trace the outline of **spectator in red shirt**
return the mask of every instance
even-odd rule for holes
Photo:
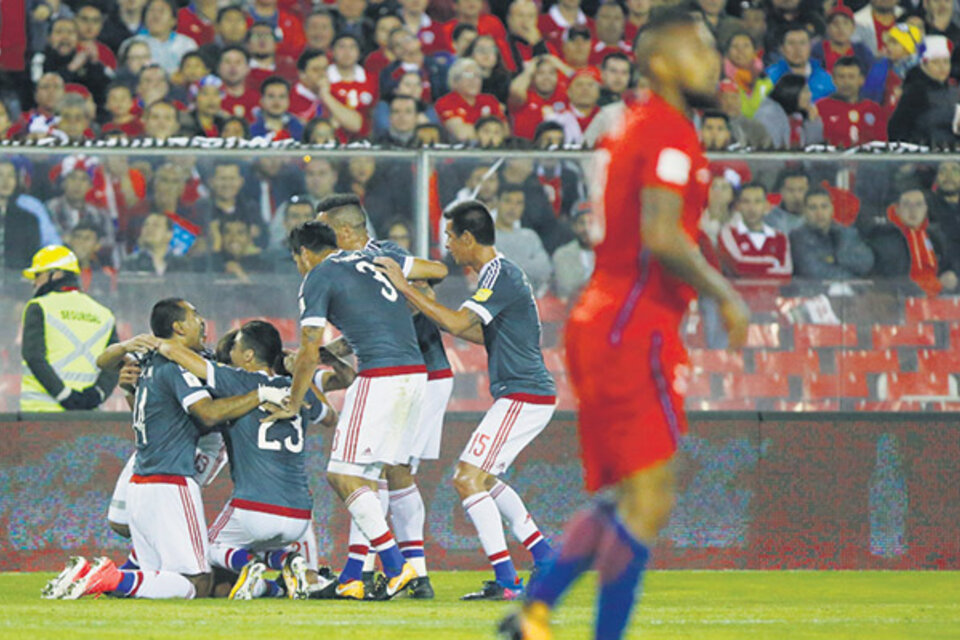
[[[84,0],[76,8],[76,20],[78,36],[78,49],[85,51],[91,60],[98,60],[106,67],[114,71],[117,67],[117,60],[112,50],[105,44],[98,40],[104,23],[104,17],[100,6],[92,0]]]
[[[478,35],[491,35],[500,48],[502,58],[506,59],[511,56],[507,46],[507,34],[503,25],[497,17],[483,12],[484,7],[483,0],[455,0],[455,17],[442,26],[443,34],[446,41],[453,43],[452,33],[458,24],[468,24],[476,27]]]
[[[627,0],[625,4],[626,8],[625,33],[623,38],[631,43],[635,42],[636,37],[639,31],[646,25],[649,20],[652,3],[651,0]]]
[[[561,62],[553,56],[541,56],[528,65],[511,83],[508,110],[513,121],[513,133],[515,137],[532,140],[539,124],[555,114],[566,110],[567,106],[566,92],[558,80],[558,67]]]
[[[274,75],[279,76],[291,83],[296,81],[297,73],[295,59],[285,54],[280,53],[275,30],[268,23],[258,22],[250,27],[247,34],[246,48],[250,55],[250,73],[248,79],[248,85],[255,88],[260,86],[266,79]]]
[[[575,72],[567,89],[568,103],[568,109],[549,118],[562,124],[565,130],[565,139],[568,144],[581,144],[584,139],[584,133],[589,125],[600,109],[598,104],[601,80],[599,71],[592,66]]]
[[[336,110],[333,114],[333,119],[339,127],[338,136],[343,143],[353,136],[366,137],[371,130],[370,113],[376,103],[377,89],[375,80],[369,77],[358,63],[360,56],[360,43],[356,36],[349,33],[338,34],[334,41],[332,49],[333,64],[328,67],[327,74],[331,95],[345,108]]]
[[[482,72],[478,64],[470,58],[459,59],[451,66],[448,77],[448,83],[452,91],[435,102],[435,108],[440,119],[454,140],[461,141],[470,141],[476,139],[475,123],[482,117],[488,115],[496,115],[503,118],[504,114],[501,106],[494,96],[481,93],[482,81]]]
[[[433,102],[434,98],[447,93],[446,77],[448,68],[440,59],[440,55],[428,56],[423,53],[421,41],[405,26],[391,32],[388,39],[389,46],[396,59],[380,72],[379,80],[379,95],[388,95],[394,91],[404,76],[413,72],[420,78],[421,90],[417,98],[428,104]]]
[[[294,86],[291,92],[290,103],[290,112],[302,121],[307,122],[316,117],[324,115],[325,111],[321,95],[321,87],[325,85],[329,96],[329,83],[325,82],[327,69],[329,61],[325,53],[319,50],[307,49],[301,55],[297,62],[299,80]]]
[[[377,48],[364,58],[363,66],[368,76],[373,79],[379,79],[381,71],[396,59],[393,53],[388,46],[388,40],[391,32],[402,27],[401,18],[386,12],[378,17],[375,25],[374,40]]]
[[[294,60],[298,57],[306,44],[302,23],[297,16],[277,7],[277,0],[253,0],[249,9],[251,25],[259,22],[263,22],[270,26],[271,31],[276,30],[275,34],[280,43],[277,47],[276,51],[278,55]]]
[[[214,24],[218,16],[217,7],[217,0],[193,0],[190,4],[178,10],[176,31],[191,38],[200,46],[213,42],[215,35],[215,29]]]
[[[747,183],[741,190],[738,205],[740,216],[722,227],[718,240],[720,258],[723,270],[729,276],[739,278],[766,278],[789,279],[794,271],[788,237],[763,222],[767,207],[765,187],[758,183]]]
[[[585,27],[591,35],[595,27],[593,21],[581,9],[581,0],[560,0],[539,18],[539,29],[543,36],[555,46],[559,48],[567,32],[574,27]]]
[[[314,49],[326,52],[330,51],[336,32],[333,15],[326,9],[317,9],[308,16],[304,23],[304,30],[307,44],[307,48]]]
[[[623,10],[620,4],[614,0],[606,0],[598,9],[595,21],[596,40],[592,45],[591,52],[587,62],[591,65],[599,67],[609,54],[616,53],[621,53],[629,57],[633,55],[632,43],[626,41],[624,37],[625,18]]]
[[[404,26],[417,36],[421,42],[424,54],[431,55],[441,52],[452,52],[451,45],[444,36],[441,24],[434,22],[426,12],[429,0],[400,0],[400,18]]]
[[[832,73],[836,91],[833,95],[817,101],[816,107],[823,122],[825,142],[844,149],[874,141],[883,141],[887,140],[886,125],[886,118],[878,104],[870,100],[861,100],[860,91],[864,83],[864,75],[858,59],[852,56],[839,58]]]
[[[585,68],[588,64],[591,51],[592,36],[590,30],[586,27],[576,26],[564,32],[562,48],[562,59],[568,66],[574,69],[578,69]]]
[[[103,134],[112,131],[121,131],[131,138],[136,138],[143,134],[143,126],[139,119],[132,112],[134,104],[132,90],[125,84],[114,82],[108,88],[105,108],[112,117],[102,128]]]
[[[629,89],[631,78],[632,65],[630,59],[624,53],[614,52],[605,57],[601,66],[601,82],[600,97],[597,104],[601,107],[622,100]]]
[[[842,4],[838,4],[828,13],[825,37],[814,45],[811,52],[811,58],[820,62],[828,72],[832,72],[834,64],[842,57],[853,56],[859,60],[862,69],[869,69],[873,63],[874,57],[869,48],[861,42],[852,42],[855,30],[855,24],[852,9]]]
[[[559,49],[545,40],[540,32],[538,25],[539,10],[534,0],[514,0],[509,6],[507,16],[508,40],[510,55],[504,61],[506,68],[513,73],[523,69],[526,63],[534,57],[550,54],[559,57],[560,53]]]
[[[253,111],[259,105],[260,95],[258,90],[249,86],[248,78],[250,73],[249,60],[249,55],[244,48],[237,46],[228,46],[221,53],[217,67],[217,75],[225,82],[223,87],[225,95],[222,105],[223,110],[232,115],[244,118],[249,122],[253,122]]]

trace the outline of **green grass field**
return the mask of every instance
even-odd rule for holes
[[[699,640],[792,639],[960,639],[960,574],[953,572],[674,572],[653,572],[647,577],[645,598],[631,629],[630,638],[657,639],[695,638]],[[432,575],[438,598],[430,603],[401,599],[390,602],[280,601],[231,602],[222,600],[174,601],[117,600],[48,601],[39,599],[39,591],[52,574],[0,573],[0,638],[187,639],[307,638],[342,639],[435,639],[450,640],[493,638],[494,623],[514,605],[507,603],[462,603],[456,598],[476,587],[487,574],[474,572],[439,572]],[[554,624],[557,639],[589,639],[593,605],[592,578],[588,576],[557,611]]]

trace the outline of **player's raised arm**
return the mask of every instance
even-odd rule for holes
[[[408,280],[441,280],[447,277],[449,270],[447,266],[442,262],[420,258],[412,258],[412,262],[407,273]]]
[[[176,363],[197,377],[202,380],[207,380],[210,363],[196,352],[180,344],[170,340],[162,339],[159,343],[157,351],[166,358]]]
[[[296,416],[299,412],[306,394],[310,387],[315,372],[320,360],[320,350],[323,339],[323,327],[302,326],[300,345],[292,370],[293,378],[288,403],[283,412],[275,412],[267,419],[276,420]]]
[[[650,187],[643,189],[641,196],[643,215],[641,219],[641,236],[643,245],[661,265],[673,275],[691,285],[701,294],[717,299],[720,304],[720,311],[729,335],[730,348],[740,348],[745,344],[750,312],[740,295],[722,275],[707,262],[697,247],[683,231],[680,223],[683,207],[683,197],[675,191],[666,188]]]
[[[150,334],[140,334],[126,341],[115,343],[107,347],[97,358],[96,363],[99,368],[104,370],[111,369],[117,369],[123,364],[124,356],[130,353],[151,351],[157,348],[159,339]]]

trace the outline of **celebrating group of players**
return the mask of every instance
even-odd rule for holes
[[[303,280],[299,294],[301,340],[298,352],[285,355],[277,329],[265,321],[251,321],[222,338],[215,355],[204,352],[204,321],[192,303],[175,297],[159,301],[152,308],[149,333],[109,347],[97,360],[101,368],[121,368],[121,379],[136,390],[131,399],[136,449],[117,482],[108,517],[112,529],[132,539],[132,553],[119,569],[110,559],[73,557],[43,591],[43,597],[71,599],[101,593],[140,598],[189,598],[223,594],[237,600],[257,597],[387,599],[407,590],[413,598],[433,598],[424,552],[424,504],[414,479],[420,460],[438,459],[444,413],[453,388],[453,375],[442,344],[440,329],[486,346],[493,404],[463,451],[453,481],[496,576],[464,599],[514,599],[524,590],[504,539],[502,517],[540,565],[552,557],[551,549],[515,491],[497,478],[550,421],[556,405],[554,384],[540,353],[540,322],[532,290],[522,270],[495,252],[493,218],[481,202],[466,201],[447,211],[447,247],[457,262],[479,272],[479,288],[457,311],[436,303],[430,286],[448,275],[444,264],[411,256],[396,245],[368,237],[366,213],[356,195],[335,195],[318,204],[318,218],[293,230],[289,243]],[[335,425],[326,478],[351,515],[348,557],[338,577],[318,567],[304,449],[306,424]],[[208,531],[200,491],[228,460],[234,493]],[[324,393],[347,388],[340,415],[329,405]],[[322,344],[328,321],[343,333],[342,338]],[[342,358],[352,352],[357,357],[356,371]],[[377,556],[384,575],[372,578]],[[269,569],[281,572],[276,581],[264,577]]]

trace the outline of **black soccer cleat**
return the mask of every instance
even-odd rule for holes
[[[464,601],[480,600],[501,601],[509,601],[516,600],[522,597],[523,593],[523,584],[521,580],[513,589],[505,587],[495,580],[490,580],[483,583],[483,587],[480,591],[469,593],[460,598]]]
[[[413,599],[421,599],[430,600],[435,598],[435,593],[429,578],[428,576],[413,578],[408,587],[409,593],[409,597]]]

